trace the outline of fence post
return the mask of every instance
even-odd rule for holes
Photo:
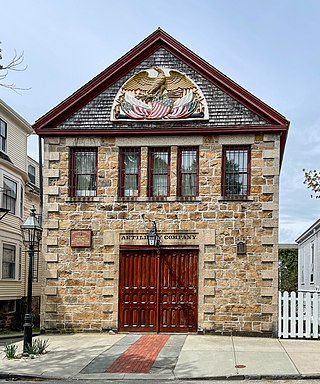
[[[278,293],[278,337],[281,338],[282,334],[282,294],[280,290]]]
[[[298,294],[298,337],[301,338],[303,337],[303,332],[304,326],[303,328],[304,322],[303,309],[304,299],[303,294],[304,293],[300,292]]]
[[[319,294],[317,293],[313,293],[312,297],[313,301],[313,338],[318,338],[319,336]]]
[[[289,294],[286,290],[283,294],[283,336],[284,338],[288,338],[289,334],[288,331],[288,327],[289,309]]]
[[[296,326],[296,307],[297,305],[296,294],[293,290],[290,295],[290,336],[294,338],[294,336],[295,338],[297,333]]]

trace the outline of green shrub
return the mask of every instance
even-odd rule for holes
[[[18,348],[18,346],[14,344],[8,344],[10,345],[5,345],[4,350],[5,354],[7,359],[14,359],[16,357],[16,353]]]
[[[35,339],[34,342],[35,345],[36,343],[37,350],[37,354],[44,354],[49,345],[48,338],[47,340]]]
[[[49,345],[48,340],[34,339],[32,343],[32,345],[28,344],[25,351],[28,355],[36,355],[43,354],[45,353],[47,348]]]
[[[282,292],[286,291],[290,292],[293,291],[297,292],[298,288],[298,248],[279,248],[279,290]]]

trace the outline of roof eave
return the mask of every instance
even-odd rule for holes
[[[202,75],[208,80],[214,83],[225,92],[271,123],[282,124],[289,124],[285,117],[266,104],[222,73],[165,32],[159,28],[119,59],[102,72],[63,101],[34,123],[33,127],[39,135],[41,129],[51,127],[55,127],[101,93],[105,89],[113,84],[128,72],[161,47],[166,49],[193,69]]]

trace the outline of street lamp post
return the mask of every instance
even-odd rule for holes
[[[30,216],[26,220],[21,226],[22,233],[24,238],[24,242],[28,250],[29,261],[28,272],[27,297],[27,306],[24,321],[24,340],[23,349],[24,353],[29,348],[27,347],[32,345],[32,295],[33,263],[35,248],[38,246],[41,239],[42,229],[36,217],[36,210],[34,204],[30,210]]]

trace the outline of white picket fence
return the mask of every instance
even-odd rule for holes
[[[297,295],[296,292],[279,292],[279,309],[278,336],[281,338],[312,338],[316,339],[319,338],[320,332],[320,294],[307,292],[308,293],[299,292]]]

